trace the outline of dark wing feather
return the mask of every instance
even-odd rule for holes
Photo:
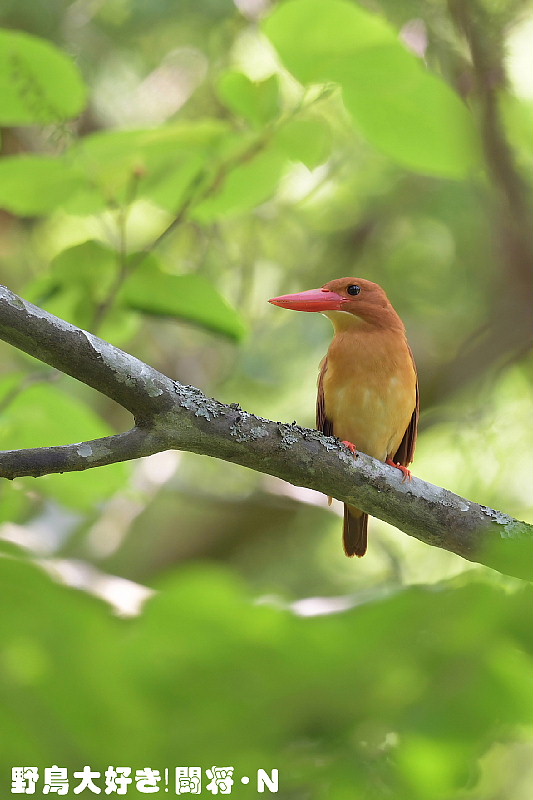
[[[318,379],[318,386],[316,410],[316,428],[321,431],[326,435],[333,436],[333,422],[326,417],[324,392],[323,389],[323,380],[327,370],[327,356],[322,362]]]
[[[407,467],[413,461],[416,443],[418,427],[420,402],[419,404],[419,387],[417,378],[416,387],[416,398],[415,407],[412,416],[401,443],[396,453],[393,458],[393,461]],[[409,351],[416,371],[416,367],[411,349],[409,347]]]
[[[367,537],[368,515],[358,509],[344,504],[343,544],[345,553],[348,557],[356,556],[361,557],[365,554],[367,547]],[[327,371],[327,356],[322,362],[319,375],[316,411],[316,427],[326,435],[334,436],[333,423],[326,415],[323,385],[324,377]],[[327,499],[331,505],[332,497]]]

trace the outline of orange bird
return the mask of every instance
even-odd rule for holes
[[[319,289],[273,298],[269,302],[282,308],[310,312],[321,312],[332,321],[335,333],[327,354],[320,366],[316,412],[316,425],[324,434],[337,436],[356,455],[356,445],[363,452],[401,470],[405,478],[412,478],[408,466],[413,459],[417,434],[419,411],[419,394],[416,368],[403,323],[380,286],[365,279],[348,277],[331,281]],[[368,515],[355,507],[344,504],[343,546],[347,556],[362,556],[366,553]]]

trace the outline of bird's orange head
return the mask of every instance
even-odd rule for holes
[[[348,314],[357,319],[379,327],[403,328],[403,324],[391,304],[384,290],[377,284],[365,279],[352,277],[347,277],[330,281],[321,288],[278,297],[268,300],[273,304],[287,309],[310,312],[320,312],[330,317],[335,324],[342,325],[342,319],[338,313]]]

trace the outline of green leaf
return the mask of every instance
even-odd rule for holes
[[[0,37],[0,125],[16,125],[56,123],[77,115],[85,108],[87,91],[79,70],[73,61],[64,53],[49,42],[21,32],[1,29]]]
[[[225,123],[215,120],[208,120],[194,123],[184,123],[145,130],[100,132],[86,138],[73,147],[70,152],[85,173],[87,181],[98,187],[102,205],[112,203],[123,203],[142,196],[149,197],[171,211],[177,208],[192,180],[203,169],[209,169],[230,130]]]
[[[276,191],[287,157],[272,147],[270,149],[237,166],[229,172],[218,191],[196,206],[191,215],[202,223],[209,223],[217,218],[246,213],[269,199]]]
[[[313,169],[326,161],[330,153],[331,137],[329,129],[321,119],[305,119],[299,118],[290,121],[279,128],[276,134],[276,141],[289,158],[295,161],[300,161],[310,169]]]
[[[84,329],[91,330],[94,324],[96,309],[109,295],[119,270],[118,254],[98,241],[90,240],[64,250],[53,259],[49,269],[28,286],[25,293],[30,300],[38,305],[45,306],[47,311]],[[124,346],[137,331],[141,321],[140,316],[123,307],[115,305],[108,309],[99,332],[101,336],[119,346]]]
[[[178,751],[181,763],[196,764],[200,752],[203,764],[236,763],[236,777],[262,765],[279,767],[284,797],[307,797],[319,800],[364,798],[414,800],[495,796],[483,788],[495,775],[503,789],[497,797],[526,797],[516,791],[515,760],[509,766],[501,758],[522,751],[530,738],[532,706],[530,613],[531,587],[491,585],[489,577],[461,576],[458,581],[426,586],[407,586],[360,601],[345,612],[306,617],[253,601],[253,594],[227,569],[204,564],[168,571],[138,618],[120,619],[93,597],[60,584],[31,562],[0,557],[0,603],[10,612],[0,615],[2,680],[0,686],[2,747],[0,781],[3,798],[9,796],[12,765],[89,764],[103,775],[108,763],[173,765]],[[502,749],[502,736],[512,749]],[[37,707],[41,725],[34,724]]]
[[[8,157],[0,161],[0,207],[21,215],[36,215],[47,214],[59,208],[71,213],[89,214],[98,212],[112,205],[128,203],[141,196],[147,197],[172,212],[179,206],[194,180],[201,172],[210,170],[220,148],[226,141],[229,127],[214,120],[199,123],[189,123],[146,130],[100,132],[79,141],[62,157],[27,155]]]
[[[347,63],[362,48],[395,41],[395,34],[392,28],[382,19],[344,0],[291,0],[275,7],[274,11],[265,21],[262,28],[275,47],[288,70],[302,83],[320,83],[332,80],[331,74],[338,64]]]
[[[232,71],[223,74],[218,83],[218,93],[222,102],[236,114],[241,116],[255,126],[260,127],[277,116],[279,109],[279,84],[277,75],[273,75],[261,82],[254,82],[242,72]]]
[[[0,409],[5,403],[9,403],[8,398],[14,393],[16,394],[23,383],[25,379],[25,375],[22,373],[11,373],[4,376],[0,381]],[[4,414],[4,410],[0,410],[0,414]]]
[[[163,272],[156,258],[151,256],[146,258],[125,284],[121,297],[123,303],[136,310],[146,313],[189,321],[214,332],[236,340],[242,339],[245,333],[244,319],[224,299],[207,279],[198,275],[177,276]]]
[[[444,81],[427,71],[418,59],[403,46],[387,23],[352,4],[339,0],[323,3],[318,0],[293,0],[277,8],[265,23],[265,30],[288,68],[303,83],[335,81],[341,85],[345,104],[360,129],[367,139],[397,162],[415,171],[453,178],[460,178],[480,169],[481,149],[473,120],[467,108]]]
[[[117,254],[97,241],[90,240],[62,251],[52,261],[50,267],[50,279],[52,284],[71,285],[78,285],[83,291],[84,295],[94,301],[98,301],[107,295],[117,271]]]
[[[366,49],[354,56],[349,66],[342,74],[343,95],[346,106],[369,141],[400,163],[414,170],[458,179],[480,168],[481,160],[479,144],[471,115],[466,107],[450,88],[436,76],[426,71],[417,59],[401,47],[393,45]]]
[[[61,388],[45,383],[34,384],[15,397],[0,419],[0,435],[3,449],[21,449],[61,445],[95,439],[112,434],[112,430],[84,403],[67,392],[69,379],[64,379]],[[42,491],[59,500],[65,505],[79,509],[88,510],[119,489],[123,484],[128,474],[128,467],[124,464],[112,465],[81,472],[44,476],[38,479],[27,478],[23,481],[35,491]]]
[[[90,329],[94,321],[95,308],[108,296],[118,271],[117,253],[97,241],[90,240],[62,251],[52,261],[48,272],[33,288],[36,304],[46,304],[47,310],[85,329]]]
[[[18,606],[11,615],[4,615],[0,623],[0,633],[5,649],[3,680],[1,726],[2,738],[11,730],[9,753],[11,757],[26,750],[40,764],[48,761],[57,745],[64,754],[62,736],[58,739],[55,733],[40,744],[21,720],[30,711],[30,704],[23,702],[22,718],[19,694],[38,696],[56,720],[57,730],[69,731],[75,752],[91,752],[96,761],[100,761],[122,734],[125,714],[131,724],[137,715],[133,708],[138,702],[128,677],[129,668],[125,659],[120,666],[115,659],[115,642],[118,631],[117,622],[110,613],[107,605],[81,591],[69,588],[50,578],[43,569],[31,563],[2,557],[0,567],[3,601],[10,596]],[[107,675],[106,680],[93,681],[94,675]],[[105,730],[101,729],[103,712],[106,719]],[[112,717],[122,720],[118,725],[113,722]],[[25,622],[20,624],[24,608]],[[3,783],[4,762],[0,779]]]
[[[66,205],[71,196],[85,189],[85,179],[82,173],[64,158],[33,155],[21,155],[0,159],[0,207],[17,214],[28,216],[46,214]]]

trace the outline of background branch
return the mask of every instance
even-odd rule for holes
[[[139,457],[174,448],[196,452],[230,461],[320,492],[355,505],[428,544],[438,546],[514,576],[533,578],[531,551],[533,527],[416,478],[410,483],[402,483],[395,470],[361,453],[355,461],[334,438],[298,426],[265,420],[241,410],[237,404],[225,405],[202,394],[198,389],[177,383],[131,355],[21,299],[3,286],[0,291],[0,338],[111,397],[134,414],[138,424],[128,432],[92,441],[65,446],[9,451],[0,454],[0,477],[9,478],[82,470]]]
[[[477,113],[486,168],[491,180],[486,202],[486,213],[489,220],[493,246],[501,268],[497,291],[493,293],[492,308],[486,319],[490,320],[471,334],[458,350],[455,358],[429,374],[425,379],[423,391],[426,402],[436,402],[457,386],[469,383],[490,365],[501,367],[524,356],[533,345],[533,330],[531,324],[533,289],[533,229],[531,225],[532,209],[528,188],[517,166],[514,153],[507,138],[500,110],[500,96],[505,83],[504,48],[496,45],[486,33],[490,28],[487,19],[482,26],[479,21],[488,13],[480,3],[448,0],[450,15],[469,52],[471,61],[469,82],[472,91],[467,99]]]

